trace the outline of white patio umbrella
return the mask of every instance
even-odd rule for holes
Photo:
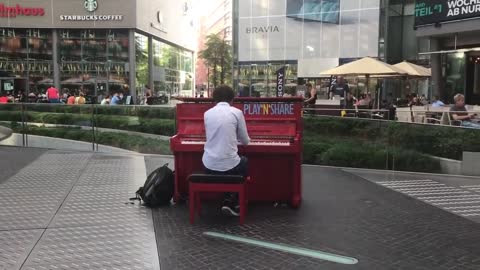
[[[369,84],[369,78],[373,76],[378,78],[385,77],[401,77],[407,75],[407,72],[399,68],[378,60],[368,57],[364,57],[364,58],[342,65],[332,69],[321,72],[320,75],[341,76],[366,76],[366,86],[368,90]],[[377,102],[379,107],[378,97]]]
[[[394,67],[396,67],[404,71],[408,77],[431,77],[431,69],[426,68],[406,61],[404,61],[394,65]]]

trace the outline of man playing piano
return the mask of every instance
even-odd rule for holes
[[[204,117],[206,136],[206,141],[202,161],[208,174],[231,175],[240,175],[247,176],[248,160],[244,157],[239,157],[238,152],[237,143],[239,142],[246,146],[250,141],[247,131],[245,119],[242,111],[232,106],[231,107],[235,94],[232,88],[226,85],[222,85],[213,90],[213,98],[216,103],[214,107],[205,112]],[[238,198],[238,194],[234,193],[226,193],[222,208],[222,212],[229,215],[239,216]]]

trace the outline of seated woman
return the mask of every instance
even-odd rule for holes
[[[450,108],[451,117],[455,120],[457,121],[461,121],[461,126],[471,128],[480,129],[479,119],[477,118],[477,114],[473,113],[468,113],[468,112],[465,107],[465,99],[464,95],[460,94],[456,94],[458,95],[455,95],[454,100],[455,104]]]

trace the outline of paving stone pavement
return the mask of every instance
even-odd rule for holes
[[[155,210],[154,217],[160,260],[162,269],[351,269],[437,269],[480,269],[480,228],[479,224],[429,205],[368,181],[339,169],[306,166],[303,170],[304,176],[304,196],[301,208],[296,211],[285,206],[275,207],[271,205],[251,205],[245,226],[239,226],[236,218],[223,217],[220,213],[218,205],[212,204],[205,208],[201,217],[196,219],[196,224],[192,226],[188,223],[188,210],[186,205],[180,204]],[[206,231],[221,232],[271,242],[323,251],[356,258],[360,262],[355,265],[343,265],[221,240],[208,238],[201,234]]]
[[[366,170],[357,170],[347,169],[346,171],[383,186],[437,207],[452,213],[469,219],[476,222],[480,223],[480,177],[449,176],[441,175],[395,172],[376,171]]]
[[[16,147],[0,146],[0,154],[1,152],[0,161],[1,165],[0,166],[1,170],[0,177],[0,184],[15,174],[21,169],[30,163],[35,160],[46,151],[45,149],[33,148],[24,148]]]
[[[58,151],[45,151],[19,168],[17,172],[0,185],[0,269],[251,269],[326,269],[330,270],[359,269],[439,270],[450,269],[468,270],[480,269],[480,225],[475,221],[450,212],[439,204],[428,204],[422,201],[424,197],[442,200],[434,196],[474,195],[480,189],[474,179],[447,176],[398,174],[394,177],[386,177],[384,172],[361,174],[356,170],[303,166],[303,204],[297,211],[283,204],[251,204],[245,226],[238,226],[238,219],[221,216],[217,203],[206,204],[200,217],[193,226],[188,223],[188,207],[183,203],[151,210],[137,205],[125,204],[126,200],[144,182],[146,174],[167,162],[173,167],[172,157],[147,155],[119,155]],[[345,265],[222,240],[204,236],[205,231],[225,233],[276,243],[328,252],[359,259],[356,265]]]
[[[52,151],[45,151],[33,161],[26,157],[31,163],[20,169],[0,185],[0,270],[9,269],[159,269],[159,265],[151,210],[136,204],[126,204],[135,191],[146,179],[144,156],[117,156],[84,152]],[[0,155],[6,153],[0,149]]]

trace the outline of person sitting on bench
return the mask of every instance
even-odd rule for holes
[[[222,85],[214,89],[212,96],[217,105],[205,112],[204,116],[204,120],[206,135],[206,140],[202,162],[206,170],[206,174],[227,175],[238,175],[247,176],[248,166],[248,161],[246,157],[240,157],[238,154],[237,141],[246,146],[251,141],[247,132],[245,119],[242,111],[232,106],[233,101],[235,94],[232,88],[226,85]],[[222,212],[229,215],[235,216],[239,216],[238,194],[234,193],[226,193],[222,208]]]

